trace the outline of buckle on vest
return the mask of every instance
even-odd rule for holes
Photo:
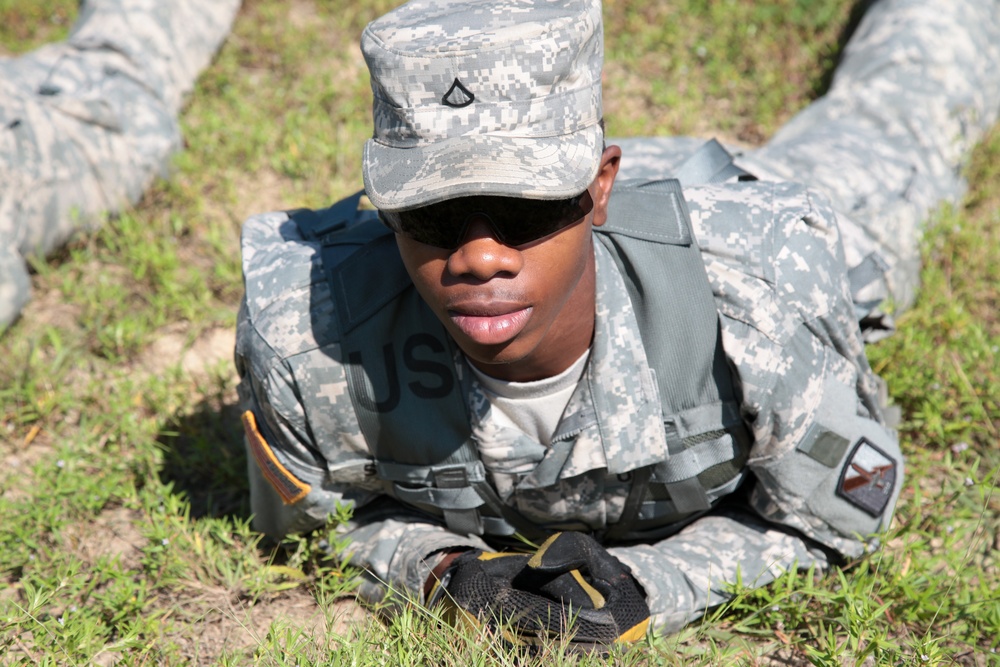
[[[456,488],[469,487],[486,479],[484,467],[480,461],[470,461],[472,462],[431,466],[434,486],[441,488]]]
[[[469,477],[464,465],[458,465],[445,468],[433,468],[434,485],[440,488],[459,488],[469,486]]]
[[[467,464],[463,463],[436,467],[432,467],[434,484],[436,488],[447,489],[472,488],[473,477],[483,477],[484,469],[479,461]],[[484,531],[481,514],[478,509],[458,509],[442,508],[446,525],[452,531],[460,534],[473,535],[482,535]]]

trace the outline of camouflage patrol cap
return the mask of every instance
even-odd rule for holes
[[[364,185],[373,205],[386,210],[401,210],[466,195],[513,196],[540,199],[561,199],[581,193],[597,175],[603,145],[601,79],[603,40],[600,0],[413,0],[367,25],[360,44],[370,70],[373,95],[374,137],[366,142],[363,160]]]

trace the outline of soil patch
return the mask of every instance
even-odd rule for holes
[[[175,607],[185,609],[182,617],[167,633],[166,638],[178,647],[178,656],[196,665],[216,664],[223,654],[234,656],[244,655],[248,664],[253,661],[254,650],[265,642],[269,632],[285,634],[286,629],[292,636],[321,638],[332,632],[346,636],[352,626],[363,621],[369,616],[353,599],[338,600],[327,610],[322,609],[306,590],[293,589],[276,598],[251,605],[242,601],[229,599],[227,594],[220,590],[217,598],[207,591],[186,599],[178,600]]]
[[[185,374],[194,377],[206,374],[221,363],[232,359],[235,342],[235,331],[229,328],[215,328],[206,330],[192,340],[190,332],[190,326],[184,323],[169,326],[148,348],[139,359],[138,366],[151,374],[160,374],[178,365]]]
[[[137,526],[140,520],[140,512],[120,507],[106,510],[96,517],[94,521],[83,524],[74,524],[67,527],[64,533],[69,545],[78,558],[89,565],[95,564],[98,560],[109,557],[119,557],[122,569],[131,570],[141,567],[142,547],[145,541]]]

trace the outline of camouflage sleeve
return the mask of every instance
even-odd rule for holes
[[[703,517],[675,535],[656,544],[610,548],[610,552],[630,567],[646,593],[654,627],[659,633],[672,633],[701,616],[710,608],[731,599],[734,582],[754,588],[768,584],[785,571],[792,568],[806,569],[813,564],[822,569],[828,564],[824,551],[804,540],[793,531],[767,523],[746,509],[730,508],[719,513]]]
[[[895,434],[883,425],[876,379],[868,364],[850,296],[835,214],[826,201],[796,184],[751,183],[685,190],[695,228],[720,310],[724,344],[742,390],[744,414],[755,440],[748,465],[754,475],[748,503],[700,519],[678,534],[653,545],[618,548],[613,553],[629,565],[646,589],[652,611],[664,630],[675,629],[727,598],[727,586],[739,575],[745,585],[764,585],[787,567],[826,566],[829,556],[854,559],[874,545],[874,534],[887,526],[902,482],[902,459]]]
[[[740,379],[755,441],[748,464],[758,481],[751,494],[750,503],[762,517],[792,528],[847,558],[858,558],[875,544],[874,535],[888,526],[902,484],[903,462],[896,433],[885,426],[879,395],[879,383],[868,363],[851,298],[836,217],[827,200],[806,190],[788,188],[774,217],[775,251],[771,260],[772,308],[785,322],[777,337],[760,346],[745,342],[742,346],[730,338],[734,355],[741,358]]]
[[[350,541],[347,550],[338,557],[366,570],[359,597],[371,603],[380,600],[389,592],[418,597],[436,559],[427,557],[444,549],[464,547],[487,548],[481,541],[453,534],[431,518],[405,508],[383,494],[381,483],[370,473],[372,458],[354,420],[349,397],[334,386],[339,376],[320,366],[330,358],[311,354],[324,344],[321,325],[313,322],[314,310],[327,312],[322,271],[316,271],[317,247],[304,239],[284,212],[256,215],[244,224],[243,243],[245,297],[237,321],[236,362],[241,378],[239,389],[248,458],[248,472],[255,528],[275,538],[321,527],[340,505],[352,508],[353,519],[338,530]],[[333,397],[323,415],[328,424],[313,423],[304,406],[304,393],[319,389]]]
[[[480,540],[456,535],[440,524],[378,493],[377,487],[359,477],[357,484],[332,482],[324,469],[326,465],[311,444],[307,429],[302,429],[301,411],[287,382],[293,381],[284,370],[276,371],[263,382],[249,374],[241,384],[242,406],[253,415],[253,429],[244,421],[254,527],[277,539],[290,533],[309,531],[323,525],[339,504],[352,508],[352,520],[338,528],[339,535],[348,539],[346,551],[336,555],[341,561],[361,568],[365,572],[359,594],[363,601],[374,605],[388,596],[420,599],[423,585],[437,561],[433,554],[449,549],[473,547],[488,549]],[[356,469],[362,469],[370,462],[365,456],[355,459]]]

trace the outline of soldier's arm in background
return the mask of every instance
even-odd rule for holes
[[[336,554],[340,560],[365,569],[367,573],[358,595],[365,602],[380,602],[389,591],[419,599],[431,570],[445,551],[488,547],[482,541],[450,532],[444,526],[382,494],[383,484],[375,477],[372,459],[355,417],[342,366],[328,356],[336,352],[322,335],[332,328],[326,318],[332,310],[324,271],[319,270],[319,247],[303,238],[297,225],[283,212],[254,216],[243,225],[243,259],[246,296],[238,317],[236,363],[242,379],[239,387],[246,437],[252,510],[255,528],[275,538],[322,527],[340,503],[353,509],[353,519],[338,530],[349,539],[348,553]],[[305,403],[320,401],[322,425],[307,418]],[[322,392],[323,396],[303,397],[301,391]]]
[[[66,41],[47,45],[17,58],[0,58],[0,263],[0,328],[13,321],[28,298],[29,283],[25,257],[44,257],[64,244],[75,231],[97,224],[104,214],[114,214],[124,205],[136,203],[157,176],[166,176],[170,158],[182,145],[178,116],[185,96],[228,33],[241,0],[82,0],[78,19]]]
[[[612,553],[629,565],[645,589],[657,629],[674,631],[728,598],[731,585],[738,578],[751,587],[763,586],[783,571],[856,558],[873,546],[871,535],[886,527],[902,482],[902,462],[895,434],[883,425],[876,380],[867,362],[847,282],[835,214],[822,198],[795,184],[749,183],[688,189],[685,193],[721,315],[724,347],[733,364],[743,395],[743,412],[755,440],[748,465],[754,476],[741,503],[734,500],[657,544],[611,548]]]

